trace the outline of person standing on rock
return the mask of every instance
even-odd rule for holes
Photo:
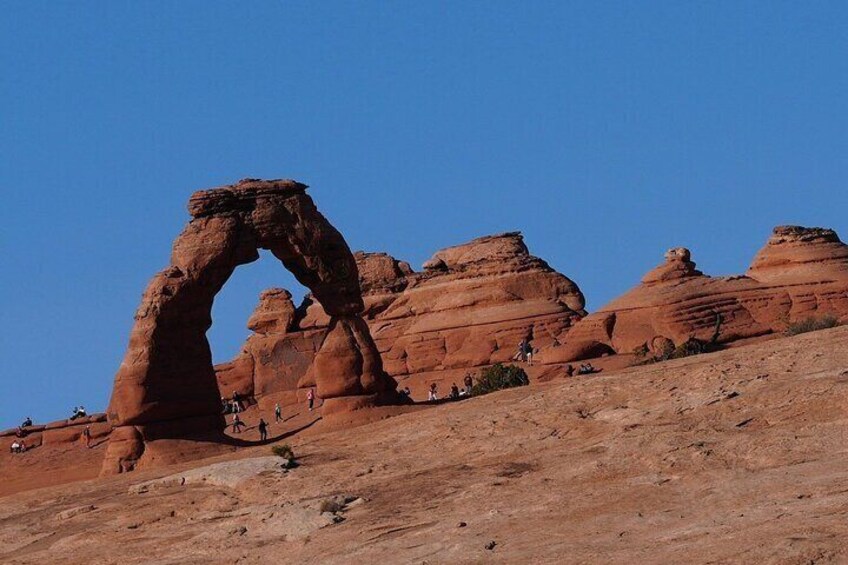
[[[267,428],[268,424],[263,420],[265,419],[260,418],[258,425],[260,436],[260,441],[267,441]]]
[[[534,351],[532,344],[529,340],[524,340],[524,358],[528,365],[532,366],[533,357]]]
[[[241,407],[240,396],[238,392],[234,391],[232,397],[233,413],[237,413],[241,411]]]
[[[236,413],[233,418],[232,427],[233,433],[240,433],[241,429],[241,428],[244,424],[243,423],[240,419],[238,414]]]
[[[428,401],[436,401],[438,400],[437,391],[437,385],[434,381],[431,385],[429,390]]]
[[[473,385],[473,378],[471,373],[467,373],[464,379],[465,394],[470,396],[472,391]]]
[[[91,426],[87,425],[84,429],[82,433],[82,437],[83,437],[86,447],[90,449],[91,447]]]
[[[308,407],[309,411],[312,411],[314,407],[314,403],[315,395],[314,390],[315,389],[311,388],[308,391],[307,395]]]
[[[526,357],[527,339],[522,339],[518,346],[518,350],[516,354],[513,358],[513,361],[526,361]]]
[[[275,405],[274,414],[275,412],[275,422],[279,422],[282,420],[281,411],[281,407],[278,401]]]

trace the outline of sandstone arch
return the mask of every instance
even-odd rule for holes
[[[270,250],[296,278],[314,294],[331,318],[330,330],[307,378],[316,383],[319,396],[325,399],[324,414],[395,401],[396,382],[383,371],[381,358],[361,314],[364,308],[356,263],[342,235],[318,212],[304,185],[290,180],[244,180],[232,186],[196,192],[191,196],[188,207],[192,219],[173,244],[170,266],[156,275],[148,285],[136,314],[126,354],[116,376],[108,413],[109,422],[115,427],[104,464],[104,474],[132,467],[144,451],[145,442],[166,438],[195,438],[223,428],[220,401],[206,331],[210,328],[213,299],[238,266],[257,260],[259,248]]]

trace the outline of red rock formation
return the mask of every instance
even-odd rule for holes
[[[292,181],[245,180],[233,186],[197,192],[190,198],[189,211],[193,218],[174,243],[170,266],[153,278],[144,294],[124,361],[116,376],[107,417],[113,426],[134,428],[117,433],[104,465],[104,473],[118,472],[132,465],[144,448],[143,442],[159,439],[203,437],[223,427],[220,398],[206,333],[211,324],[211,310],[214,297],[238,266],[258,259],[258,248],[269,249],[324,306],[330,318],[330,333],[316,345],[318,371],[314,377],[320,396],[325,399],[325,413],[395,400],[395,382],[383,372],[380,356],[360,315],[364,308],[355,261],[341,234],[318,212],[302,184]],[[286,331],[292,324],[293,309],[286,295],[273,297],[275,317],[272,321],[260,311],[251,320],[251,326],[261,332]]]
[[[523,337],[531,337],[536,347],[556,345],[574,321],[585,315],[583,295],[572,281],[550,268],[544,261],[531,255],[518,232],[486,237],[437,252],[424,266],[424,272],[414,272],[408,264],[383,253],[355,253],[365,305],[364,317],[379,348],[387,372],[398,379],[412,377],[413,389],[417,379],[436,378],[449,371],[463,371],[511,359]],[[264,292],[249,326],[256,332],[248,339],[242,354],[233,361],[217,368],[222,391],[228,391],[238,382],[237,391],[254,391],[261,405],[294,402],[298,378],[303,375],[302,386],[311,382],[310,366],[321,375],[321,358],[312,363],[330,322],[320,302],[308,297],[296,314],[286,291],[274,289]],[[345,328],[344,340],[356,338],[355,328]],[[255,327],[255,319],[263,320],[263,327]]]
[[[775,229],[767,244],[757,255],[745,276],[712,278],[696,270],[688,250],[679,247],[666,253],[666,262],[647,274],[640,285],[581,321],[569,332],[566,346],[547,349],[540,357],[544,362],[557,363],[592,358],[607,353],[629,353],[643,344],[659,343],[663,337],[679,344],[691,337],[710,339],[715,329],[716,317],[721,316],[720,342],[728,343],[743,339],[759,337],[785,330],[788,324],[809,317],[830,314],[848,318],[848,248],[832,230],[791,226],[782,226]]]
[[[19,438],[24,440],[28,448],[77,443],[83,444],[82,438],[83,430],[89,427],[93,441],[99,441],[111,433],[111,427],[107,422],[106,414],[95,414],[73,420],[62,420],[51,422],[47,424],[29,426],[21,430],[17,428],[0,431],[0,452],[8,452],[9,446],[12,442]]]

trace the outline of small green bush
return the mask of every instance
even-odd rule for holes
[[[832,315],[826,315],[820,318],[810,317],[789,325],[784,333],[788,336],[792,336],[815,331],[836,327],[840,325],[839,319]]]
[[[487,394],[499,390],[521,386],[525,386],[529,384],[529,378],[523,369],[514,365],[505,366],[502,364],[497,364],[482,371],[482,374],[472,388],[472,395],[478,395]]]
[[[292,448],[288,443],[283,445],[275,445],[270,448],[273,454],[279,457],[290,460],[294,460],[295,458]]]

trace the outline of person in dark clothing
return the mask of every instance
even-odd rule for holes
[[[33,422],[31,418],[29,417],[27,417],[23,422],[21,425],[22,428],[27,427],[29,427],[33,425]]]
[[[521,340],[521,341],[518,345],[518,350],[516,354],[513,358],[514,361],[526,361],[526,351],[528,343],[526,338]]]
[[[263,420],[265,419],[260,418],[258,425],[260,436],[260,441],[267,441],[267,428],[268,424]]]
[[[580,368],[578,371],[578,375],[586,375],[591,374],[598,373],[602,371],[602,369],[598,369],[594,367],[590,362],[585,364],[581,364]]]
[[[525,351],[524,358],[528,365],[532,366],[534,351],[532,344],[528,339],[525,344]]]
[[[450,389],[450,398],[453,400],[458,400],[460,395],[459,393],[459,389],[456,383],[453,383]]]
[[[243,423],[240,419],[238,414],[236,413],[233,418],[232,427],[233,433],[240,433],[242,425],[243,427],[244,425]]]
[[[465,391],[466,395],[471,395],[472,390],[473,386],[473,379],[472,375],[469,373],[465,375],[464,382]]]
[[[84,429],[82,433],[82,436],[85,442],[85,444],[87,448],[91,448],[91,426],[87,425]]]

